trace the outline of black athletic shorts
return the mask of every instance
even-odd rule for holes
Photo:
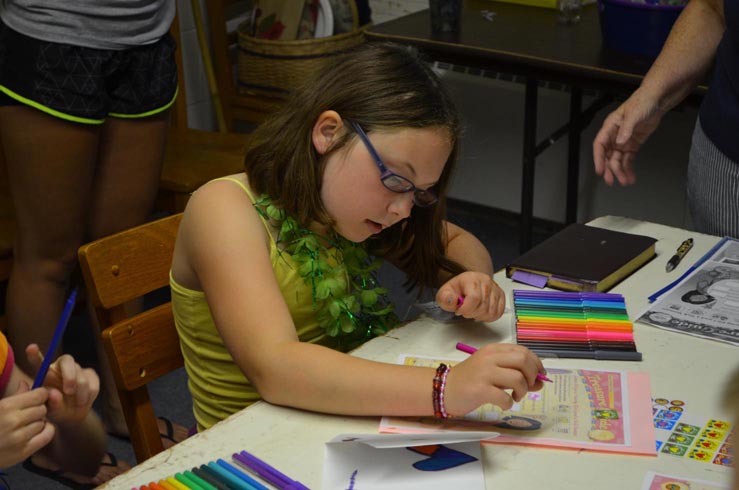
[[[177,92],[177,68],[175,58],[176,43],[168,33],[155,43],[123,50],[104,50],[37,40],[17,32],[0,22],[0,106],[25,104],[62,119],[87,124],[101,124],[107,117],[130,118],[147,117],[166,110],[174,102]]]

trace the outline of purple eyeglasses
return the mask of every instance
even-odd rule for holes
[[[438,199],[437,195],[430,189],[422,189],[417,187],[408,179],[389,170],[385,165],[363,129],[358,123],[351,121],[349,122],[359,136],[373,159],[381,174],[380,179],[384,186],[389,190],[396,193],[404,193],[413,191],[413,198],[414,204],[420,207],[428,207],[436,203]]]

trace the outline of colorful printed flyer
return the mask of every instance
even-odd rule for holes
[[[487,404],[462,417],[443,420],[427,417],[383,417],[379,432],[396,433],[423,433],[452,430],[494,430],[502,433],[497,439],[483,442],[560,447],[656,456],[651,410],[651,397],[649,393],[649,379],[647,374],[616,371],[585,370],[573,368],[547,368],[547,376],[554,381],[537,392],[531,392],[511,409],[505,411],[491,404]],[[436,367],[441,361],[452,366],[456,361],[416,356],[403,356],[400,362],[407,365]]]
[[[733,467],[735,451],[732,442],[732,434],[735,429],[730,422],[718,419],[698,416],[686,412],[686,405],[683,400],[664,398],[653,398],[653,421],[655,429],[656,449],[659,453],[691,460],[720,466]]]
[[[728,484],[723,484],[684,477],[671,476],[660,474],[653,472],[649,472],[645,477],[641,490],[729,490]]]

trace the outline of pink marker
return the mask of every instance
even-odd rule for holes
[[[472,354],[477,351],[477,349],[469,345],[459,342],[456,345],[457,350],[470,354]],[[547,382],[552,382],[554,381],[543,374],[537,373],[536,379]]]

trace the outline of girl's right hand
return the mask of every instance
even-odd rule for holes
[[[55,428],[52,423],[47,423],[45,419],[47,412],[45,404],[48,398],[48,390],[43,388],[30,391],[19,392],[0,400],[0,467],[9,467],[26,459],[50,443],[55,433]]]
[[[485,345],[464,361],[456,365],[448,374],[444,396],[446,411],[452,416],[462,416],[487,403],[491,403],[505,410],[511,408],[514,402],[519,402],[530,391],[539,391],[543,386],[543,382],[537,379],[537,374],[546,372],[538,356],[523,346],[512,344],[494,344]]]

